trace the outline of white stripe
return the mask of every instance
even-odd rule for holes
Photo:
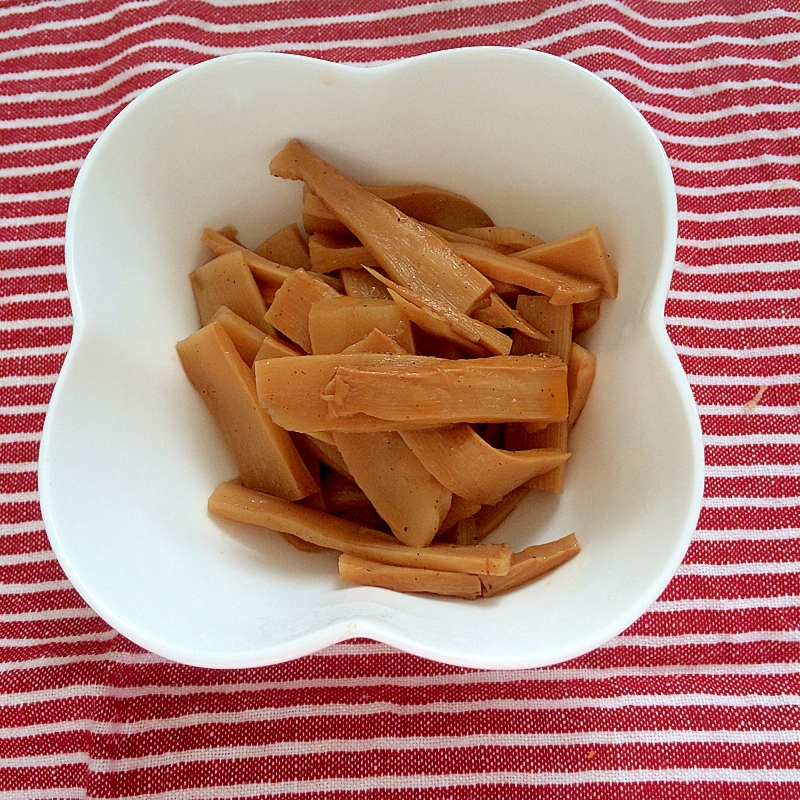
[[[769,191],[792,190],[800,188],[800,181],[783,178],[777,178],[772,180],[730,185],[706,185],[695,187],[676,185],[676,192],[679,196],[694,197],[714,197],[725,194],[730,194],[763,191]]]
[[[749,416],[794,416],[800,414],[800,406],[782,406],[758,405],[754,408],[747,408],[743,405],[736,406],[722,405],[702,405],[698,404],[697,408],[701,416],[723,416],[747,414]]]
[[[47,656],[21,661],[0,662],[0,673],[14,671],[62,666],[69,664],[108,661],[127,664],[138,664],[171,663],[164,659],[151,653],[132,653],[112,651],[107,653],[74,655],[66,656]],[[3,729],[0,729],[0,739],[4,737]]]
[[[704,646],[724,643],[731,644],[741,644],[770,641],[783,642],[800,642],[800,630],[761,630],[731,633],[720,632],[708,633],[690,633],[678,635],[621,635],[608,644],[602,645],[600,649],[612,649],[621,645],[637,647],[647,647]]]
[[[43,301],[52,301],[66,299],[70,298],[66,290],[56,290],[51,292],[43,292],[23,294],[8,295],[0,298],[0,305],[8,305],[16,303]]]
[[[687,379],[691,385],[741,386],[760,386],[764,385],[771,386],[788,384],[793,385],[800,383],[800,375],[794,374],[789,374],[766,376],[720,376],[688,374]]]
[[[715,347],[693,347],[675,344],[674,348],[678,354],[687,356],[708,357],[753,358],[758,358],[800,355],[800,343],[787,345],[778,345],[767,347],[741,348]]]
[[[30,492],[22,492],[0,493],[0,504],[9,504],[31,502],[38,502],[39,498],[38,491],[32,491]]]
[[[800,327],[800,318],[789,317],[763,318],[710,319],[706,319],[699,317],[688,317],[664,316],[664,324],[683,327],[699,327],[720,330],[753,330],[759,328],[791,328]]]
[[[411,793],[434,789],[446,791],[449,796],[455,788],[465,787],[548,786],[560,786],[674,783],[694,785],[700,783],[784,783],[800,781],[800,769],[784,768],[760,768],[748,769],[699,767],[687,768],[670,767],[661,769],[588,769],[571,771],[540,771],[447,772],[440,774],[375,775],[363,777],[335,777],[254,782],[197,787],[143,795],[128,795],[132,798],[145,796],[150,800],[228,800],[247,796],[270,797],[306,794],[319,796],[339,792],[353,795],[364,792],[405,790]]]
[[[417,687],[420,680],[419,675],[367,675],[286,679],[275,681],[167,685],[117,686],[76,684],[14,693],[0,693],[0,708],[88,697],[112,697],[117,700],[150,697],[187,697],[206,694],[233,695],[271,691],[323,690],[332,688]],[[643,665],[595,668],[539,668],[532,670],[504,670],[430,674],[425,676],[425,685],[433,687],[472,686],[546,682],[605,681],[627,677],[644,678],[682,675],[701,676],[727,676],[793,675],[800,674],[800,664],[793,662],[767,663],[760,662],[752,664]],[[400,652],[390,648],[384,648],[387,653]]]
[[[66,213],[61,214],[43,215],[24,217],[12,217],[5,219],[0,219],[0,228],[19,227],[43,224],[56,224],[65,223],[66,219]],[[7,271],[5,269],[2,274],[5,276]]]
[[[675,574],[706,577],[714,577],[748,575],[767,575],[790,574],[800,572],[800,562],[743,562],[719,564],[691,563],[682,563]]]
[[[33,583],[0,583],[0,595],[17,595],[56,591],[72,590],[73,588],[69,580],[65,580],[48,581]]]
[[[765,153],[758,156],[714,161],[690,161],[674,158],[670,158],[670,164],[673,169],[679,169],[690,172],[696,172],[700,173],[726,171],[736,169],[758,168],[769,165],[786,165],[795,166],[800,164],[800,156],[788,155],[782,155]],[[800,89],[800,84],[795,84],[792,88],[793,92]],[[695,92],[694,88],[684,91]]]
[[[703,507],[708,508],[795,508],[800,507],[800,497],[704,497],[702,503]]]
[[[9,566],[23,564],[29,564],[56,561],[54,554],[51,549],[44,551],[12,554],[4,555],[0,555],[0,566]]]
[[[772,300],[787,300],[800,298],[800,288],[781,290],[768,290],[724,292],[690,291],[669,290],[668,298],[675,300],[719,302],[721,303]]]
[[[58,377],[58,373],[46,375],[32,375],[18,376],[14,375],[6,376],[0,376],[0,387],[17,387],[39,385],[47,385],[54,384]]]
[[[754,129],[740,130],[732,133],[715,135],[683,135],[660,130],[656,133],[662,142],[698,147],[716,147],[760,140],[779,141],[800,137],[800,128],[782,127],[778,129]],[[752,63],[747,60],[747,64]]]
[[[75,619],[88,619],[97,617],[97,614],[88,606],[73,608],[62,608],[48,609],[24,612],[18,612],[0,613],[0,623],[35,622]]]
[[[0,241],[0,252],[4,251],[9,252],[13,251],[26,250],[36,247],[56,247],[63,246],[65,241],[64,236],[56,237],[22,240],[14,240]]]
[[[800,703],[800,695],[785,694],[779,695],[754,694],[742,695],[700,693],[682,694],[661,694],[625,695],[609,697],[576,696],[561,698],[511,698],[433,701],[428,703],[397,703],[389,701],[349,703],[301,704],[288,707],[270,707],[252,708],[235,711],[215,711],[188,713],[179,717],[151,718],[131,721],[117,720],[87,720],[73,719],[4,728],[0,728],[0,739],[58,734],[88,728],[98,735],[133,735],[156,731],[179,730],[195,726],[273,722],[285,720],[339,717],[363,717],[385,714],[407,717],[422,714],[453,714],[493,711],[547,711],[575,709],[598,709],[621,710],[629,707],[646,708],[714,707],[729,708],[761,708],[790,709]],[[413,676],[416,684],[420,681],[419,676]],[[2,667],[12,666],[15,662],[9,662]]]
[[[791,273],[796,270],[798,266],[796,262],[767,262],[763,261],[742,263],[714,263],[706,265],[689,265],[676,260],[675,271],[680,273],[706,275],[710,276],[734,274],[754,274]]]
[[[19,348],[4,350],[0,350],[0,360],[12,358],[35,357],[41,357],[51,355],[58,355],[65,354],[69,348],[70,344],[60,344],[47,346]],[[2,324],[0,321],[0,328]]]
[[[393,752],[504,748],[518,748],[622,746],[634,744],[739,744],[744,745],[800,743],[800,731],[794,730],[642,730],[625,730],[604,730],[572,731],[565,733],[479,733],[450,736],[394,736],[280,741],[255,745],[220,746],[153,753],[144,756],[109,759],[91,758],[91,771],[103,773],[162,768],[191,763],[307,756],[335,753],[370,753],[378,751]],[[71,764],[89,764],[90,756],[85,752],[69,752],[5,758],[2,765],[7,768],[51,768]]]
[[[800,242],[800,233],[774,233],[761,235],[739,235],[728,237],[701,239],[678,237],[677,244],[683,246],[704,250],[731,247],[754,246],[765,246]]]
[[[5,269],[0,272],[0,280],[7,280],[25,277],[56,276],[65,274],[65,269],[63,263],[56,264],[14,268]],[[1,324],[5,325],[5,321]]]
[[[34,318],[19,320],[4,320],[0,323],[0,327],[6,331],[15,330],[24,330],[34,328],[53,328],[72,327],[74,318],[70,315],[61,317],[43,318]]]
[[[730,104],[720,108],[701,111],[684,112],[669,108],[665,106],[653,105],[649,103],[640,102],[635,104],[639,111],[654,114],[671,120],[692,123],[715,121],[740,116],[752,117],[768,113],[783,114],[794,114],[800,111],[800,102],[774,103],[756,103],[749,105]]]
[[[79,144],[92,143],[97,139],[99,133],[89,133],[71,137],[63,137],[33,142],[20,142],[0,145],[0,153],[12,153],[21,152],[26,153],[48,149],[55,149],[72,147]],[[78,70],[50,70],[46,74],[52,77],[55,73],[60,72],[74,77]],[[23,73],[13,73],[13,79],[20,79]],[[3,76],[5,81],[12,76]],[[45,77],[41,75],[36,77]],[[43,72],[38,70],[36,72]]]
[[[705,446],[717,446],[721,447],[738,446],[763,445],[793,445],[800,444],[800,434],[772,433],[774,434],[743,434],[723,435],[707,434],[703,435],[703,441]]]
[[[20,463],[4,463],[0,464],[0,474],[16,474],[28,472],[36,472],[38,469],[38,462],[22,462]]]
[[[34,520],[24,522],[0,524],[0,537],[21,535],[23,534],[44,532],[44,526],[42,520]]]
[[[705,466],[705,475],[709,478],[739,478],[762,477],[800,477],[800,464],[744,464],[731,466]]]
[[[729,221],[736,221],[740,219],[758,219],[778,217],[795,217],[800,216],[800,207],[773,207],[746,208],[727,211],[709,212],[678,211],[678,217],[680,221],[693,221],[705,223]]]
[[[765,530],[743,529],[713,530],[697,529],[692,537],[698,541],[778,541],[800,539],[800,529],[785,528],[783,529],[771,529]]]
[[[0,443],[9,443],[25,441],[39,441],[41,438],[41,430],[36,431],[20,432],[15,432],[0,434]]]
[[[77,170],[82,166],[84,159],[77,159],[68,161],[18,167],[0,168],[0,177],[10,178],[15,177],[23,177],[42,174],[48,174],[56,172],[72,170]]]
[[[29,647],[42,646],[54,644],[68,644],[92,642],[102,642],[111,640],[120,636],[114,629],[103,631],[57,637],[33,639],[17,638],[0,638],[0,648]]]
[[[46,412],[48,407],[48,403],[43,403],[39,404],[25,404],[0,407],[0,416],[18,416],[32,414],[41,414]]]
[[[35,191],[12,194],[8,194],[0,193],[0,203],[31,202],[55,199],[67,199],[71,196],[72,186],[68,187],[70,188]]]
[[[701,598],[667,601],[657,601],[651,606],[650,611],[667,613],[704,611],[723,612],[742,610],[758,610],[768,608],[800,608],[800,595],[784,595],[774,597],[720,598]]]

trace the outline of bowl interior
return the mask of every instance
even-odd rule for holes
[[[173,659],[206,666],[253,666],[295,657],[349,636],[370,636],[425,656],[466,666],[509,667],[549,664],[590,650],[631,623],[661,591],[683,556],[696,520],[702,483],[696,413],[660,318],[674,255],[676,220],[674,189],[664,153],[642,119],[616,91],[576,66],[536,53],[488,48],[447,52],[375,69],[346,68],[304,58],[264,54],[226,57],[184,71],[146,92],[117,117],[94,147],[76,183],[67,224],[67,269],[76,324],[74,340],[46,421],[39,482],[48,535],[65,570],[83,596],[109,623],[144,647]],[[201,402],[183,375],[173,345],[196,329],[198,321],[187,274],[209,257],[197,240],[204,226],[235,225],[250,246],[300,216],[301,185],[269,177],[268,161],[290,137],[300,137],[347,174],[364,183],[430,183],[463,193],[487,209],[498,224],[521,226],[549,239],[598,223],[620,274],[620,297],[604,304],[601,321],[585,338],[599,359],[596,384],[575,434],[564,496],[530,496],[492,538],[521,547],[576,532],[584,551],[572,562],[531,586],[489,601],[470,603],[346,586],[337,579],[334,554],[299,554],[276,535],[214,519],[204,509],[208,494],[236,471]]]

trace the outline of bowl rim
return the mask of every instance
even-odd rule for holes
[[[73,313],[73,330],[70,346],[53,391],[44,422],[39,455],[38,485],[43,522],[52,548],[64,572],[83,599],[108,624],[141,647],[169,659],[196,666],[214,668],[239,668],[269,665],[308,655],[328,646],[353,638],[368,638],[424,658],[460,667],[490,669],[520,669],[548,666],[586,654],[621,633],[645,613],[667,586],[686,554],[701,511],[704,485],[704,457],[699,413],[686,376],[667,332],[663,311],[675,261],[678,228],[677,201],[674,180],[664,148],[652,128],[638,110],[619,90],[581,65],[541,51],[495,46],[446,49],[374,66],[339,64],[299,55],[268,52],[243,52],[215,57],[183,69],[145,89],[114,117],[92,146],[76,178],[68,207],[65,241],[65,262],[67,285]],[[650,140],[661,175],[664,205],[670,215],[665,225],[665,244],[647,304],[646,324],[678,395],[692,446],[693,494],[675,547],[648,589],[619,616],[588,635],[542,657],[484,658],[423,645],[390,628],[380,628],[371,620],[357,617],[340,620],[282,643],[236,652],[234,659],[224,654],[205,653],[205,657],[144,634],[107,607],[82,580],[62,545],[52,511],[50,461],[51,440],[59,403],[71,364],[88,324],[80,300],[74,245],[78,203],[100,149],[139,107],[154,95],[207,70],[219,69],[221,64],[252,62],[309,62],[340,73],[371,73],[376,75],[401,70],[409,63],[445,61],[455,58],[481,57],[488,53],[519,59],[540,59],[566,70],[577,70],[604,92],[611,92],[634,113],[643,134]]]

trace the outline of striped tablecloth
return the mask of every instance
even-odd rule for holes
[[[800,414],[800,6],[791,0],[667,2],[532,2],[365,0],[356,3],[159,0],[1,0],[0,5],[0,568],[0,799],[98,797],[219,798],[266,796],[400,798],[790,798],[800,796],[800,578]],[[46,407],[72,334],[63,252],[66,209],[78,168],[101,130],[137,93],[177,70],[219,54],[251,49],[291,52],[366,66],[434,50],[482,44],[541,49],[576,62],[611,82],[636,104],[660,136],[675,172],[680,210],[679,248],[667,309],[670,334],[690,379],[702,417],[707,463],[706,497],[697,533],[676,578],[644,617],[615,641],[580,659],[547,670],[483,672],[444,667],[365,641],[345,643],[304,659],[269,668],[222,672],[179,666],[142,651],[104,624],[73,591],[50,551],[37,502],[37,453]]]

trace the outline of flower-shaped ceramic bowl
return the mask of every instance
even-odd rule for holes
[[[66,266],[75,323],[73,341],[49,409],[42,442],[39,479],[44,520],[55,554],[78,591],[109,624],[150,651],[181,662],[213,667],[262,665],[297,657],[350,637],[369,637],[428,658],[469,667],[508,668],[548,665],[590,651],[630,625],[661,593],[686,551],[699,511],[702,489],[702,454],[698,418],[686,380],[664,330],[663,307],[676,249],[676,197],[665,153],[643,118],[615,89],[573,64],[541,53],[497,48],[476,48],[438,53],[376,68],[351,68],[284,54],[247,54],[215,59],[175,74],[142,94],[117,116],[92,149],[76,181],[67,221]],[[591,398],[574,432],[564,495],[530,495],[492,538],[520,548],[576,532],[583,549],[577,558],[539,581],[504,596],[472,603],[343,584],[337,576],[336,555],[297,553],[278,535],[210,517],[206,497],[236,471],[199,397],[183,375],[174,346],[199,325],[187,274],[209,256],[198,240],[203,227],[235,224],[251,247],[275,229],[300,218],[301,185],[269,177],[269,159],[292,137],[301,138],[354,178],[368,184],[429,183],[465,194],[486,209],[499,224],[524,227],[549,240],[598,223],[620,275],[619,298],[605,302],[601,320],[584,338],[599,360]]]

